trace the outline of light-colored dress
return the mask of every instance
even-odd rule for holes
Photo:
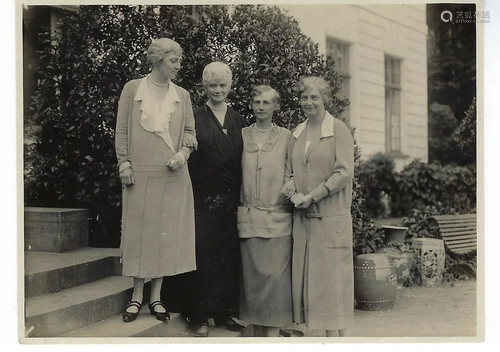
[[[242,260],[242,270],[239,318],[246,322],[266,326],[284,327],[292,324],[291,274],[292,224],[292,210],[291,203],[279,193],[283,185],[290,177],[289,163],[287,158],[289,142],[291,138],[291,132],[278,126],[273,126],[265,143],[261,147],[256,143],[255,134],[259,132],[251,125],[242,130],[244,145],[242,160],[243,179],[242,184],[242,204],[238,210],[238,223]]]
[[[315,201],[306,209],[296,209],[294,214],[293,233],[293,263],[292,278],[294,323],[303,323],[311,329],[336,330],[349,328],[353,324],[354,302],[354,287],[352,245],[352,221],[350,211],[352,199],[352,185],[354,166],[354,153],[352,136],[347,126],[341,121],[326,113],[321,130],[321,139],[312,142],[305,152],[307,120],[293,131],[291,165],[297,192],[306,195],[310,193]]]
[[[135,184],[123,188],[122,225],[121,249],[124,276],[151,278],[179,274],[196,269],[195,258],[194,209],[191,182],[186,163],[179,171],[171,171],[167,166],[167,162],[180,150],[189,158],[189,151],[181,146],[184,133],[195,135],[194,122],[189,93],[171,82],[165,100],[160,110],[149,91],[146,78],[129,81],[123,89],[119,103],[117,118],[115,147],[119,166],[129,161],[135,178]]]

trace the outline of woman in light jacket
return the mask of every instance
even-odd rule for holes
[[[353,322],[354,297],[352,243],[352,221],[350,211],[352,196],[352,184],[354,168],[354,154],[353,139],[349,128],[341,121],[331,116],[326,109],[331,100],[331,90],[326,81],[319,77],[308,77],[301,80],[298,86],[300,104],[308,119],[296,127],[292,134],[291,152],[292,170],[297,193],[290,198],[296,207],[294,215],[292,281],[294,319],[295,323],[305,323],[308,328],[326,330],[326,336],[348,336],[348,329]]]
[[[142,305],[145,278],[151,278],[150,313],[163,322],[171,318],[159,296],[163,277],[196,270],[193,196],[190,178],[186,163],[193,148],[183,146],[183,142],[194,146],[196,142],[194,120],[189,93],[172,82],[180,68],[182,49],[174,40],[164,38],[152,41],[147,54],[152,70],[146,77],[130,81],[123,88],[118,107],[115,142],[120,178],[123,184],[122,229],[121,249],[122,253],[123,275],[133,278],[134,287],[132,298],[122,315],[124,323],[134,321],[137,317]]]

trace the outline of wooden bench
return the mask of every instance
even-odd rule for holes
[[[461,254],[469,253],[477,249],[477,214],[464,214],[462,215],[439,215],[431,217],[436,220],[441,237],[450,251],[454,253]]]

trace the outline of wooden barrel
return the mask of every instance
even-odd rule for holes
[[[355,259],[354,266],[354,280],[355,296],[358,309],[373,311],[384,310],[392,308],[396,298],[397,286],[397,278],[395,266],[392,260],[386,254],[380,253],[358,255]]]

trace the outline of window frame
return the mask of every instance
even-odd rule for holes
[[[385,141],[386,153],[393,155],[402,154],[402,94],[401,75],[402,59],[389,55],[385,55],[384,60],[384,73],[385,103],[385,128],[386,136]],[[397,129],[397,133],[395,133],[394,123],[395,117],[397,117],[397,121],[396,125]],[[393,113],[395,109],[397,113]]]
[[[342,77],[342,89],[337,93],[337,97],[340,99],[348,98],[350,101],[351,97],[351,79],[352,77],[350,72],[351,64],[350,62],[351,58],[351,43],[329,36],[326,36],[326,55],[332,58],[336,64],[335,68],[337,73]],[[350,105],[347,105],[341,116],[347,121],[350,121]],[[338,51],[341,52],[343,57],[339,58]],[[347,94],[340,96],[342,92]]]

